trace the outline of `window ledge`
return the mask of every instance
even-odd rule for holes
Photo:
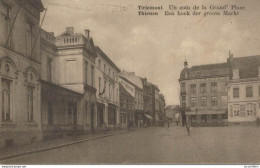
[[[0,127],[3,128],[15,128],[16,127],[16,123],[14,123],[11,121],[2,121],[4,122],[0,123]]]

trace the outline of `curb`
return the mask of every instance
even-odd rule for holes
[[[40,152],[46,151],[58,148],[61,148],[67,146],[84,142],[94,140],[103,138],[116,135],[125,134],[131,132],[136,131],[138,130],[129,130],[129,131],[117,133],[110,133],[112,134],[103,135],[96,137],[90,138],[79,140],[74,141],[67,143],[66,143],[59,145],[54,146],[41,149],[33,150],[17,154],[13,155],[6,156],[4,157],[0,157],[0,161],[2,161],[17,157],[30,154]]]

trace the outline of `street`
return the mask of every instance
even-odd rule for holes
[[[3,164],[208,164],[246,164],[260,163],[259,155],[260,147],[260,133],[259,128],[251,126],[244,127],[240,126],[220,127],[204,127],[192,128],[191,132],[191,136],[187,136],[187,133],[185,127],[177,127],[171,124],[170,128],[164,127],[156,127],[142,128],[135,131],[131,132],[80,143],[52,150],[22,156],[0,162]]]

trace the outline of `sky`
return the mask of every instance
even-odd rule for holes
[[[179,104],[179,83],[178,81],[185,57],[188,62],[189,67],[196,65],[225,62],[228,57],[229,50],[233,53],[234,57],[260,55],[260,1],[258,0],[42,0],[47,12],[43,23],[42,28],[49,32],[53,32],[57,35],[63,32],[66,27],[74,27],[75,32],[83,33],[85,29],[89,29],[95,44],[101,48],[121,70],[125,70],[129,72],[134,72],[141,77],[146,77],[148,81],[158,85],[160,91],[165,97],[167,105]],[[163,6],[165,12],[170,4],[178,7],[188,5],[192,7],[195,5],[199,6],[203,5],[207,6],[212,5],[216,6],[223,5],[233,5],[246,6],[245,10],[239,11],[239,15],[235,16],[142,16],[138,16],[138,5],[157,6]]]

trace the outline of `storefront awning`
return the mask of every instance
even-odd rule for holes
[[[148,119],[152,119],[154,118],[147,114],[144,114],[146,118],[147,117]]]

